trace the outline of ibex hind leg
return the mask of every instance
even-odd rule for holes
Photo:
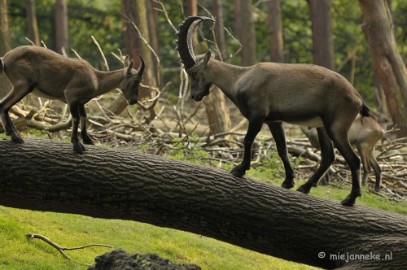
[[[87,132],[86,124],[87,118],[86,111],[84,105],[85,104],[80,104],[79,106],[79,110],[81,129],[81,136],[84,144],[92,145],[94,144]]]
[[[374,171],[376,180],[375,183],[375,191],[379,192],[381,187],[381,173],[382,171],[379,165],[372,152],[370,156],[370,164]]]
[[[14,124],[10,118],[8,113],[11,107],[14,105],[27,95],[28,93],[32,91],[33,87],[27,87],[27,84],[21,84],[13,87],[12,89],[0,103],[0,107],[1,121],[7,135],[11,137],[12,141],[16,143],[22,143],[24,142],[21,136],[18,132]]]
[[[79,115],[79,106],[78,102],[72,102],[68,104],[72,115],[72,129],[71,142],[73,145],[73,150],[77,153],[82,155],[84,150],[85,152],[85,148],[80,142],[78,136],[78,130],[80,118]]]
[[[341,203],[342,205],[347,206],[353,206],[355,202],[357,197],[361,196],[360,181],[360,167],[361,163],[359,157],[355,153],[352,148],[349,142],[347,134],[348,130],[344,128],[328,131],[336,147],[345,159],[351,171],[352,181],[352,187],[351,192]]]
[[[317,128],[319,142],[321,147],[321,161],[320,165],[317,170],[306,183],[299,187],[298,191],[305,193],[309,193],[312,187],[317,185],[318,181],[324,176],[335,159],[334,151],[333,147],[332,142],[325,129],[321,127],[322,128]]]

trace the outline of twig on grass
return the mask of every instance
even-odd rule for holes
[[[25,235],[28,239],[32,239],[36,238],[42,240],[56,249],[60,252],[63,257],[69,260],[73,260],[63,251],[71,250],[75,250],[82,249],[90,247],[100,247],[113,248],[113,246],[100,244],[91,244],[83,246],[75,247],[72,248],[62,247],[49,239],[46,237],[42,235],[33,233],[28,233]]]

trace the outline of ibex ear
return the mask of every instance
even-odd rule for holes
[[[131,58],[127,56],[124,59],[124,67],[127,68],[126,73],[126,75],[131,75],[131,70],[133,69],[134,61],[129,59]]]
[[[127,67],[130,65],[130,57],[127,55],[126,54],[124,61],[124,66]]]
[[[208,50],[205,55],[204,60],[204,61],[205,66],[208,62],[213,56],[213,52],[210,50]]]

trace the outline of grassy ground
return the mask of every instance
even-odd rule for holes
[[[25,234],[30,232],[44,235],[60,245],[66,247],[75,247],[95,243],[111,245],[115,248],[121,248],[130,253],[156,253],[163,257],[179,263],[194,263],[205,269],[312,269],[311,267],[281,260],[244,249],[206,237],[171,229],[163,228],[137,222],[129,221],[96,219],[84,216],[32,211],[0,207],[0,269],[86,269],[86,264],[92,264],[95,257],[108,251],[110,249],[99,247],[94,247],[86,249],[66,252],[72,259],[71,261],[65,259],[53,248],[41,240],[35,239],[27,240]]]
[[[311,267],[282,260],[244,249],[206,237],[184,232],[131,221],[111,220],[96,219],[84,216],[32,211],[0,207],[0,269],[87,269],[86,264],[93,264],[95,257],[111,250],[107,248],[98,247],[66,252],[73,260],[66,260],[53,248],[47,244],[37,239],[26,240],[25,233],[36,233],[44,235],[60,245],[66,247],[80,246],[94,243],[111,245],[115,248],[121,248],[130,253],[154,253],[178,263],[194,263],[206,269],[316,269]],[[249,177],[275,185],[280,185],[283,175],[282,166],[276,157],[272,157],[268,160],[262,161],[261,165],[247,172]],[[357,203],[403,214],[407,214],[407,202],[399,203],[391,202],[364,189],[362,198],[358,199]],[[350,186],[338,187],[330,185],[312,189],[310,196],[316,196],[341,201],[349,192]],[[200,151],[185,156],[178,152],[170,153],[170,158],[198,161],[197,155],[205,158],[206,154]],[[302,183],[299,179],[297,186]]]

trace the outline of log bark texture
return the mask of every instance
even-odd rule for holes
[[[94,217],[133,220],[192,232],[211,237],[246,248],[285,259],[325,268],[345,267],[359,269],[363,267],[370,269],[407,269],[407,217],[357,205],[353,207],[344,207],[337,201],[325,200],[245,178],[236,178],[226,171],[198,166],[157,156],[142,154],[127,150],[113,150],[89,145],[83,156],[73,153],[71,144],[46,140],[28,140],[23,144],[15,144],[10,141],[0,141],[0,205],[26,209],[81,214]],[[359,254],[376,255],[374,259],[355,260],[354,256]]]

